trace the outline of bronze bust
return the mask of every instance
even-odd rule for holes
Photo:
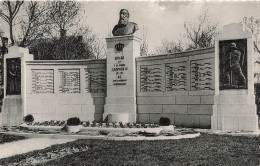
[[[132,35],[136,30],[137,32],[138,28],[137,24],[132,22],[128,22],[129,17],[130,17],[129,13],[127,9],[121,9],[120,11],[120,15],[118,24],[114,26],[113,31],[112,29],[113,36],[117,36]]]

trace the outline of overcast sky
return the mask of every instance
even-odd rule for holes
[[[85,15],[82,15],[82,23],[92,27],[95,33],[100,34],[103,38],[107,37],[109,32],[118,21],[120,9],[124,8],[129,10],[130,16],[130,21],[137,23],[140,30],[136,35],[141,35],[143,31],[143,28],[147,29],[147,40],[150,52],[154,50],[154,48],[160,45],[161,41],[165,39],[170,40],[174,40],[184,33],[183,25],[184,21],[195,21],[198,16],[204,13],[208,8],[209,18],[212,23],[218,23],[219,27],[231,23],[237,23],[242,21],[244,16],[253,16],[260,19],[260,2],[200,2],[185,2],[167,1],[169,2],[156,1],[152,2],[144,1],[133,2],[129,1],[125,2],[121,1],[112,1],[108,2],[102,1],[95,1],[89,2],[84,2]],[[5,24],[2,22],[3,29],[6,31]]]

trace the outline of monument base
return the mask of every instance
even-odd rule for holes
[[[113,114],[115,113],[111,114],[103,114],[103,119],[106,119],[107,117],[107,122],[111,123],[114,122],[131,123],[137,122],[136,121],[136,116],[135,114],[123,113]]]
[[[256,116],[212,116],[211,119],[212,126],[212,130],[216,130],[231,131],[257,131],[258,129],[258,117]]]
[[[122,123],[132,122],[130,123],[136,122],[136,105],[134,104],[125,104],[116,103],[112,104],[107,104],[104,106],[104,110],[105,110],[103,115],[103,119],[106,119],[107,117],[108,122],[124,122]],[[123,98],[122,96],[121,100]]]
[[[4,97],[3,102],[2,111],[3,109],[2,116],[2,126],[16,126],[20,125],[23,121],[23,117],[22,104],[22,99],[20,98],[5,98]]]
[[[256,113],[256,106],[254,103],[254,95],[230,95],[224,94],[226,95],[218,95],[217,98],[217,104],[215,104],[213,112],[213,116],[211,118],[211,126],[212,130],[234,131],[257,131],[258,129],[258,117]]]

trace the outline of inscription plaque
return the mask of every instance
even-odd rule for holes
[[[10,59],[6,59],[7,71],[7,84],[6,93],[8,95],[17,95],[21,94],[21,58],[8,58]]]
[[[162,91],[162,84],[161,69],[160,65],[141,65],[140,68],[140,91],[143,92],[147,92]]]
[[[191,61],[191,90],[214,90],[213,77],[213,68],[212,61],[209,59],[204,59],[202,60],[197,60]]]
[[[80,73],[79,69],[62,69],[64,70],[59,70],[59,80],[60,78],[59,91],[61,93],[80,93]]]
[[[245,39],[240,39],[238,40],[232,40],[220,41],[219,44],[219,76],[220,80],[219,87],[220,85],[220,90],[229,89],[247,89],[247,40]]]
[[[105,68],[87,69],[87,68],[83,70],[85,70],[85,74],[86,88],[85,88],[87,93],[105,93],[106,91],[106,70]]]
[[[187,66],[186,68],[187,62],[179,62],[181,63],[177,63],[165,64],[166,76],[166,91],[172,91],[187,90]]]
[[[54,71],[51,69],[32,69],[32,93],[53,93],[54,91]]]
[[[110,70],[114,73],[115,77],[112,81],[113,81],[113,85],[116,86],[123,86],[127,85],[127,80],[125,74],[126,71],[128,71],[128,67],[126,63],[124,61],[125,57],[122,55],[120,56],[115,56],[114,59],[114,63],[112,69]]]

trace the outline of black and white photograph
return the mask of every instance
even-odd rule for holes
[[[146,166],[164,166],[201,165],[260,166],[260,1],[256,0],[245,1],[217,0],[107,0],[1,0],[0,5],[0,166],[119,166],[123,165]]]

